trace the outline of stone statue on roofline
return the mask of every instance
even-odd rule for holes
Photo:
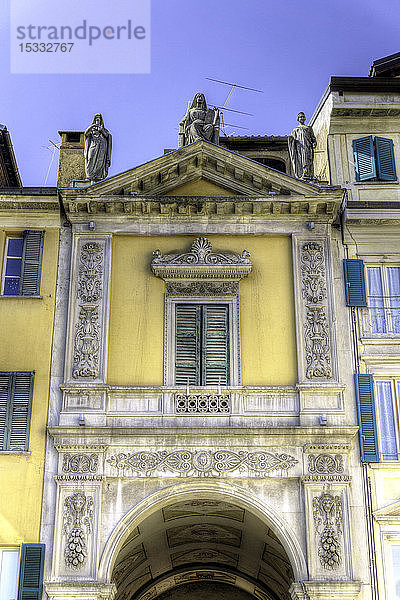
[[[288,138],[289,153],[295,177],[306,180],[312,180],[314,177],[313,163],[314,159],[314,149],[317,143],[312,127],[305,124],[306,118],[304,112],[300,112],[297,117],[299,124],[291,133]]]
[[[85,140],[85,148],[84,150],[86,178],[91,181],[99,181],[106,178],[108,174],[108,169],[111,162],[112,137],[108,130],[104,128],[104,122],[101,114],[96,114],[91,125],[87,129],[84,134]]]
[[[217,107],[208,108],[205,97],[203,93],[197,93],[194,98],[183,119],[180,124],[179,131],[179,147],[190,144],[199,140],[205,140],[218,145],[219,139],[220,115]]]

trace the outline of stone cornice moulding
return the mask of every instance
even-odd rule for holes
[[[241,254],[237,254],[230,251],[212,251],[212,245],[205,237],[199,237],[192,243],[190,251],[186,252],[177,252],[164,255],[158,250],[153,251],[153,259],[151,263],[151,269],[155,275],[167,281],[178,279],[188,279],[192,280],[201,279],[225,279],[238,281],[249,274],[252,268],[252,265],[249,258],[251,254],[244,249]]]
[[[174,439],[195,435],[200,440],[214,438],[219,441],[226,438],[229,443],[233,437],[241,445],[241,438],[254,440],[258,438],[273,437],[288,437],[283,443],[287,446],[290,439],[293,443],[288,445],[304,445],[304,440],[310,440],[314,435],[321,443],[324,436],[328,441],[335,437],[338,444],[342,438],[345,443],[353,439],[358,433],[358,427],[333,427],[327,426],[323,428],[310,426],[298,427],[274,427],[256,428],[248,427],[236,428],[232,431],[218,427],[189,427],[185,428],[167,427],[162,428],[144,427],[131,428],[127,427],[87,427],[75,426],[54,426],[47,429],[57,447],[71,446],[72,440],[77,440],[77,445],[81,444],[90,446],[98,444],[110,446],[119,437],[127,445],[135,442],[140,438],[160,438],[163,442],[170,437]],[[273,441],[270,445],[275,445],[279,442]],[[131,438],[133,442],[126,442]]]

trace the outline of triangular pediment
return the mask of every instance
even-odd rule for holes
[[[400,500],[399,500],[392,503],[377,510],[373,513],[376,520],[380,522],[387,521],[395,521],[400,523]]]
[[[205,141],[199,141],[178,149],[146,163],[80,190],[84,195],[97,197],[108,196],[181,196],[189,197],[210,196],[243,196],[250,197],[281,196],[312,197],[326,195],[325,188],[300,180],[224,148]]]

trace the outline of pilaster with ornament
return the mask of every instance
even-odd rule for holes
[[[307,539],[310,577],[320,580],[352,580],[352,558],[350,532],[349,495],[349,489],[351,478],[348,472],[348,455],[351,449],[351,443],[333,443],[308,444],[304,447],[303,462],[303,475],[302,480],[304,491]]]
[[[59,454],[58,473],[55,477],[57,488],[56,521],[54,531],[52,577],[56,578],[61,577],[66,581],[80,579],[96,579],[98,526],[101,507],[101,490],[103,479],[103,459],[106,446],[98,445],[64,445],[61,440],[56,440],[55,446]]]
[[[293,238],[294,260],[294,272],[296,296],[296,314],[300,316],[297,320],[297,338],[299,361],[299,382],[313,383],[337,381],[337,369],[335,351],[335,341],[333,323],[333,292],[331,278],[329,238],[320,236],[307,237],[296,235]]]
[[[64,378],[66,382],[75,383],[83,382],[92,383],[105,382],[107,337],[109,309],[109,287],[111,263],[111,236],[75,234],[73,241],[73,249],[71,263],[71,276],[69,298],[68,331]]]

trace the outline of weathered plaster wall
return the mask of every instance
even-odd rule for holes
[[[293,385],[297,380],[291,241],[290,236],[207,236],[215,249],[228,250],[240,252],[244,249],[250,250],[253,269],[249,277],[240,282],[240,297],[242,385]],[[164,253],[180,250],[187,251],[196,236],[122,236],[113,237],[108,370],[108,383],[114,385],[163,385],[164,282],[152,275],[150,268],[153,250],[158,248]]]

